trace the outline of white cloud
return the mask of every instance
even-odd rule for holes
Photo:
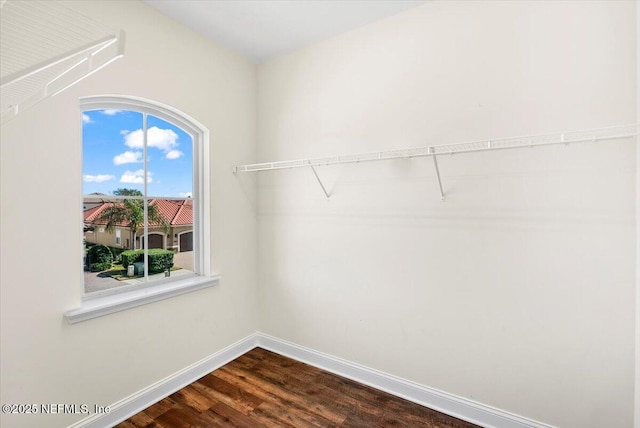
[[[180,192],[179,195],[181,197],[188,198],[192,198],[192,192]]]
[[[147,141],[148,147],[155,147],[166,153],[171,151],[178,146],[178,136],[172,129],[161,129],[157,127],[152,127],[147,130]],[[142,129],[129,132],[125,136],[125,145],[131,148],[143,149],[143,145],[144,137]]]
[[[125,152],[115,156],[113,160],[114,165],[120,165],[128,163],[138,163],[142,162],[143,153],[141,152],[125,151]]]
[[[126,130],[121,130],[120,133],[122,135],[126,135],[130,133],[130,131],[125,129]]]
[[[172,150],[168,152],[167,151],[166,158],[171,160],[176,159],[182,156],[184,153],[178,150]]]
[[[144,172],[143,168],[138,170],[133,172],[131,171],[127,171],[121,176],[120,181],[121,183],[144,184]],[[152,183],[151,172],[147,172],[147,183]]]
[[[116,109],[105,109],[101,111],[101,113],[106,115],[111,116],[118,114],[118,113],[122,112],[122,110]]]
[[[94,182],[99,183],[115,179],[115,175],[100,174],[102,175],[92,175],[86,174],[84,175],[83,176],[83,181],[88,182]]]
[[[89,115],[83,113],[82,116],[82,120],[84,124],[94,123],[93,122]]]

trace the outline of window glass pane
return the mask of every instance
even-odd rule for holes
[[[148,281],[156,281],[194,273],[193,262],[193,208],[192,199],[181,199],[183,200],[160,198],[150,199],[148,211],[149,218],[148,233],[148,264],[149,268]],[[144,248],[144,231],[140,230],[137,240],[137,248]]]
[[[127,205],[133,202],[140,202],[100,196],[85,196],[83,200],[84,264],[84,284],[86,293],[110,289],[130,284],[126,275],[126,268],[122,265],[121,253],[129,248],[132,241],[132,229],[126,215]]]
[[[143,148],[142,113],[125,110],[106,109],[102,110],[86,111],[82,113],[83,127],[83,195],[96,193],[111,195],[117,188],[127,188],[143,191]]]
[[[175,125],[148,114],[148,153],[148,169],[150,177],[148,190],[151,197],[175,197],[188,198],[192,197],[193,187],[193,165],[192,142],[191,136]]]

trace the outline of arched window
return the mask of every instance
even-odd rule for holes
[[[196,277],[210,275],[208,239],[209,233],[209,209],[204,198],[208,191],[208,131],[195,120],[171,107],[139,98],[122,96],[81,97],[83,161],[83,217],[85,297],[99,297],[133,289]],[[190,250],[180,249],[180,238],[187,231],[192,231],[188,241]],[[107,246],[114,258],[110,258],[102,246]],[[98,229],[105,233],[92,233]],[[100,245],[101,251],[92,248]]]

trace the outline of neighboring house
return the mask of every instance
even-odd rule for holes
[[[193,251],[193,200],[181,200],[155,199],[150,201],[151,205],[157,206],[160,214],[166,221],[168,228],[166,232],[163,225],[151,223],[149,227],[149,248],[169,249],[178,252]],[[135,250],[144,248],[143,228],[137,228],[134,237],[127,222],[117,224],[111,232],[106,231],[106,220],[98,220],[105,209],[114,204],[113,202],[103,202],[98,205],[84,211],[85,237],[86,242],[100,244],[118,248],[131,249],[133,241]]]
[[[108,198],[108,195],[102,194],[104,193],[95,192],[88,195],[91,197],[85,199],[83,202],[83,210],[87,210],[98,206],[104,203],[105,201],[102,197]]]

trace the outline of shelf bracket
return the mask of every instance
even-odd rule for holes
[[[330,194],[327,191],[320,178],[315,169],[313,165],[310,165],[310,167],[325,195],[328,200],[330,198]]]
[[[439,189],[442,201],[445,201],[446,198],[443,189],[441,178],[437,161],[437,157],[435,153],[434,147],[430,147],[429,150],[432,156],[434,163],[435,170],[438,182]]]

